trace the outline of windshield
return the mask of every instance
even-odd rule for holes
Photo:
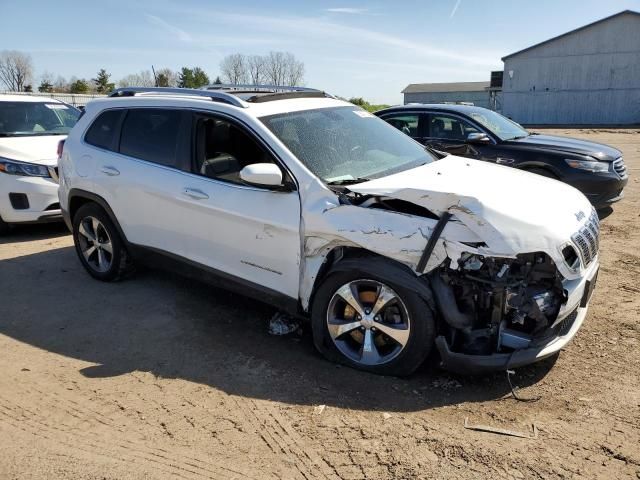
[[[0,136],[25,136],[48,135],[67,135],[80,116],[79,110],[65,104],[50,102],[8,102],[0,101]]]
[[[478,109],[471,112],[469,116],[479,123],[483,125],[502,140],[510,140],[516,138],[521,138],[529,136],[529,132],[515,122],[493,111],[485,109]]]
[[[431,162],[435,159],[419,144],[403,133],[371,114],[355,106],[347,106],[286,113],[261,118],[261,120],[289,149],[300,160],[316,175],[327,183],[346,183],[381,177]]]

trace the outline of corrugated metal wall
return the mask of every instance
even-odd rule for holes
[[[505,59],[503,90],[503,113],[521,123],[528,124],[627,124],[640,123],[640,16],[629,13],[611,19]]]
[[[432,103],[455,102],[470,102],[477,106],[488,108],[489,106],[489,95],[487,91],[467,91],[463,92],[446,92],[404,93],[404,103]]]

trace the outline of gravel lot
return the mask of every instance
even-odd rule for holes
[[[622,149],[631,175],[625,198],[603,222],[600,277],[587,321],[573,343],[556,359],[518,371],[514,382],[522,387],[520,395],[540,400],[522,403],[511,398],[505,374],[471,378],[455,377],[427,366],[408,380],[374,376],[329,364],[315,352],[308,331],[298,338],[268,336],[267,321],[275,312],[262,304],[165,273],[145,271],[117,285],[92,281],[79,264],[68,233],[59,225],[23,227],[0,241],[0,478],[128,479],[151,478],[329,478],[358,479],[425,478],[640,478],[640,130],[556,130],[561,133],[607,143]],[[472,423],[528,432],[534,423],[539,433],[537,440],[465,430],[465,417]]]

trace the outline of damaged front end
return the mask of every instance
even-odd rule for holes
[[[543,252],[518,255],[514,258],[497,258],[465,253],[455,262],[448,260],[439,268],[429,273],[428,277],[440,313],[445,323],[436,342],[445,368],[465,373],[487,370],[505,369],[516,366],[513,361],[516,352],[531,349],[531,353],[571,328],[571,317],[565,322],[558,321],[561,306],[567,302],[567,293],[562,283],[563,278],[550,257]],[[538,360],[534,354],[532,361]]]
[[[304,259],[301,286],[301,299],[304,307],[322,266],[333,249],[354,248],[391,259],[412,270],[418,283],[428,284],[435,302],[434,309],[439,321],[436,343],[444,368],[461,373],[475,373],[513,368],[541,360],[561,350],[576,334],[586,315],[588,303],[598,271],[598,219],[587,199],[571,187],[527,174],[478,162],[447,157],[443,160],[391,176],[348,187],[337,192],[339,203],[320,202],[309,209],[320,213],[305,217]],[[480,180],[489,179],[500,187],[500,193]],[[538,193],[542,189],[551,193],[541,198]]]

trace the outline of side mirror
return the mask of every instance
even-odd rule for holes
[[[278,166],[272,163],[257,163],[245,166],[240,172],[240,179],[249,184],[259,186],[267,186],[271,187],[278,186],[282,186],[283,178],[282,172]]]
[[[467,138],[467,142],[472,143],[490,143],[491,140],[487,134],[483,133],[470,133]]]

